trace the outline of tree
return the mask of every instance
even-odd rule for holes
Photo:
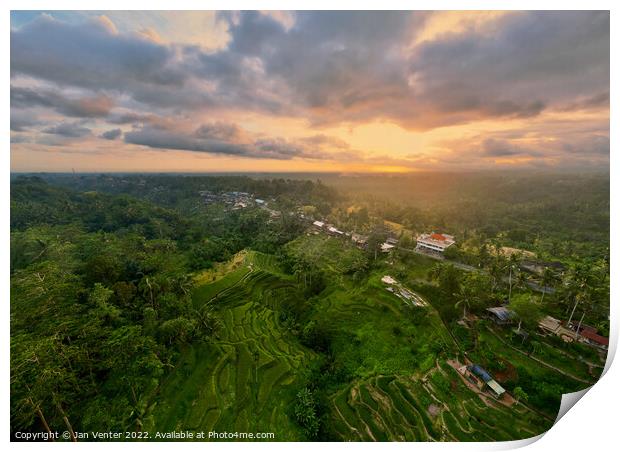
[[[509,295],[508,302],[510,303],[512,295],[512,291],[513,283],[512,279],[513,275],[513,272],[517,270],[518,266],[518,256],[515,254],[511,254],[508,261],[509,277]]]
[[[387,232],[384,223],[377,223],[369,235],[367,241],[367,248],[368,252],[372,255],[375,261],[383,243],[384,243],[387,238]]]
[[[535,327],[542,316],[542,313],[539,304],[531,299],[528,295],[524,294],[514,298],[509,305],[510,309],[514,311],[519,318],[519,322],[517,331],[520,332],[521,330],[522,323],[529,327]]]
[[[459,309],[462,305],[463,311],[463,319],[465,319],[467,315],[467,311],[471,306],[471,300],[466,292],[462,291],[459,292],[455,294],[454,294],[457,300],[455,304],[455,308]]]
[[[544,301],[544,297],[547,290],[547,288],[554,280],[554,275],[552,271],[547,267],[545,265],[545,267],[542,273],[540,282],[542,291],[541,299],[541,303]]]
[[[314,394],[309,388],[304,388],[297,393],[295,406],[294,409],[295,418],[310,440],[311,439],[315,438],[318,434],[320,426],[316,403],[314,398]]]
[[[521,401],[525,402],[528,400],[528,396],[526,392],[519,386],[518,386],[514,388],[513,392],[514,398],[518,401],[516,402],[521,402]]]

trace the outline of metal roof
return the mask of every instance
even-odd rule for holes
[[[505,392],[505,389],[498,384],[495,380],[491,379],[491,380],[486,382],[489,387],[499,396]]]
[[[504,307],[494,307],[490,308],[487,308],[487,311],[491,312],[501,320],[504,321],[510,320],[516,316],[515,312]]]
[[[492,377],[480,366],[476,364],[467,367],[471,372],[480,377],[483,381],[488,383],[488,382],[492,380]]]

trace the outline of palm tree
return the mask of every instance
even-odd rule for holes
[[[471,308],[471,301],[469,297],[461,291],[461,292],[454,294],[457,298],[458,300],[455,304],[455,308],[459,309],[461,305],[463,308],[463,318],[466,319],[467,309]]]
[[[575,311],[580,302],[584,302],[590,305],[592,287],[590,283],[591,275],[590,268],[583,267],[575,269],[573,278],[576,291],[575,299],[575,303],[572,310],[567,324],[570,325]]]
[[[509,300],[508,298],[509,305],[511,300],[512,292],[512,280],[513,270],[516,270],[518,266],[518,258],[515,254],[511,254],[509,258],[508,264],[509,270]]]
[[[543,302],[546,291],[547,286],[552,283],[554,279],[554,275],[552,271],[547,267],[545,267],[542,273],[540,282],[542,286],[542,290],[541,303]]]
[[[490,264],[489,269],[489,275],[491,276],[492,280],[491,293],[493,293],[499,281],[501,281],[503,269],[499,260],[497,257],[493,257]]]

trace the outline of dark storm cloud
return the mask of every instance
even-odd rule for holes
[[[85,137],[91,135],[92,131],[88,128],[84,127],[80,122],[62,122],[62,123],[52,126],[46,128],[41,131],[47,134],[58,135],[69,138],[76,138]]]
[[[108,140],[116,140],[116,139],[121,137],[122,133],[122,129],[116,128],[118,129],[112,129],[104,132],[99,136],[102,138]]]
[[[103,95],[90,96],[75,98],[67,98],[56,92],[49,90],[37,90],[32,88],[18,87],[11,86],[10,94],[12,107],[24,108],[37,107],[37,106],[51,108],[66,116],[75,117],[103,117],[108,115],[113,105],[113,101],[110,97]]]

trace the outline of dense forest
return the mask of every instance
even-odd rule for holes
[[[210,407],[219,394],[207,397],[199,387],[177,401],[194,379],[217,378],[236,372],[236,392],[243,392],[240,378],[248,378],[254,402],[236,400],[227,428],[250,416],[237,410],[271,409],[282,439],[356,440],[341,425],[370,425],[365,410],[415,411],[426,426],[414,440],[460,439],[458,431],[443,417],[435,419],[417,406],[456,389],[444,364],[450,359],[474,359],[505,378],[504,384],[521,402],[514,430],[480,433],[480,439],[527,437],[549,423],[563,393],[578,390],[597,376],[605,356],[586,345],[520,334],[522,329],[533,333],[543,315],[584,319],[605,335],[609,329],[609,175],[437,175],[344,177],[322,175],[275,177],[169,175],[14,175],[11,186],[11,431],[139,431],[176,424],[197,406]],[[411,253],[417,233],[434,230],[456,234],[457,243],[441,262]],[[388,272],[427,300],[433,310],[394,305],[393,295],[384,290],[380,278]],[[533,275],[520,269],[518,257],[501,255],[502,245],[527,250],[563,269]],[[519,315],[518,330],[497,330],[484,319],[486,308],[506,302]],[[348,239],[323,236],[309,228],[314,219],[369,236],[366,249],[357,249]],[[237,208],[221,202],[205,202],[200,193],[219,194],[244,193],[263,202]],[[400,438],[405,421],[369,428],[371,439]],[[461,390],[447,401],[455,412],[473,396]],[[377,251],[389,235],[399,242],[396,250],[388,255]],[[571,378],[543,369],[533,359],[548,361]],[[278,384],[272,375],[278,368],[291,382]],[[500,406],[493,415],[505,420],[514,414]],[[420,386],[406,378],[413,375],[431,383]],[[437,422],[447,423],[444,435]],[[258,384],[266,380],[270,393]]]
[[[13,429],[49,428],[73,425],[78,419],[80,429],[123,429],[138,422],[160,379],[175,362],[179,345],[207,339],[218,323],[207,309],[195,309],[191,303],[191,270],[207,268],[243,249],[249,248],[271,253],[298,235],[304,227],[295,216],[286,215],[274,222],[264,210],[225,211],[219,207],[204,210],[191,215],[161,206],[174,204],[174,193],[160,199],[161,205],[131,196],[132,192],[115,195],[89,190],[84,192],[49,184],[37,177],[24,177],[13,181],[11,188],[11,392]],[[252,189],[265,195],[312,196],[313,202],[323,196],[328,203],[331,192],[311,182],[253,181],[247,178],[224,178],[209,180],[211,189]],[[198,200],[195,189],[188,180],[189,187],[178,190]],[[175,186],[185,186],[174,179],[163,178],[163,183],[174,181]]]

